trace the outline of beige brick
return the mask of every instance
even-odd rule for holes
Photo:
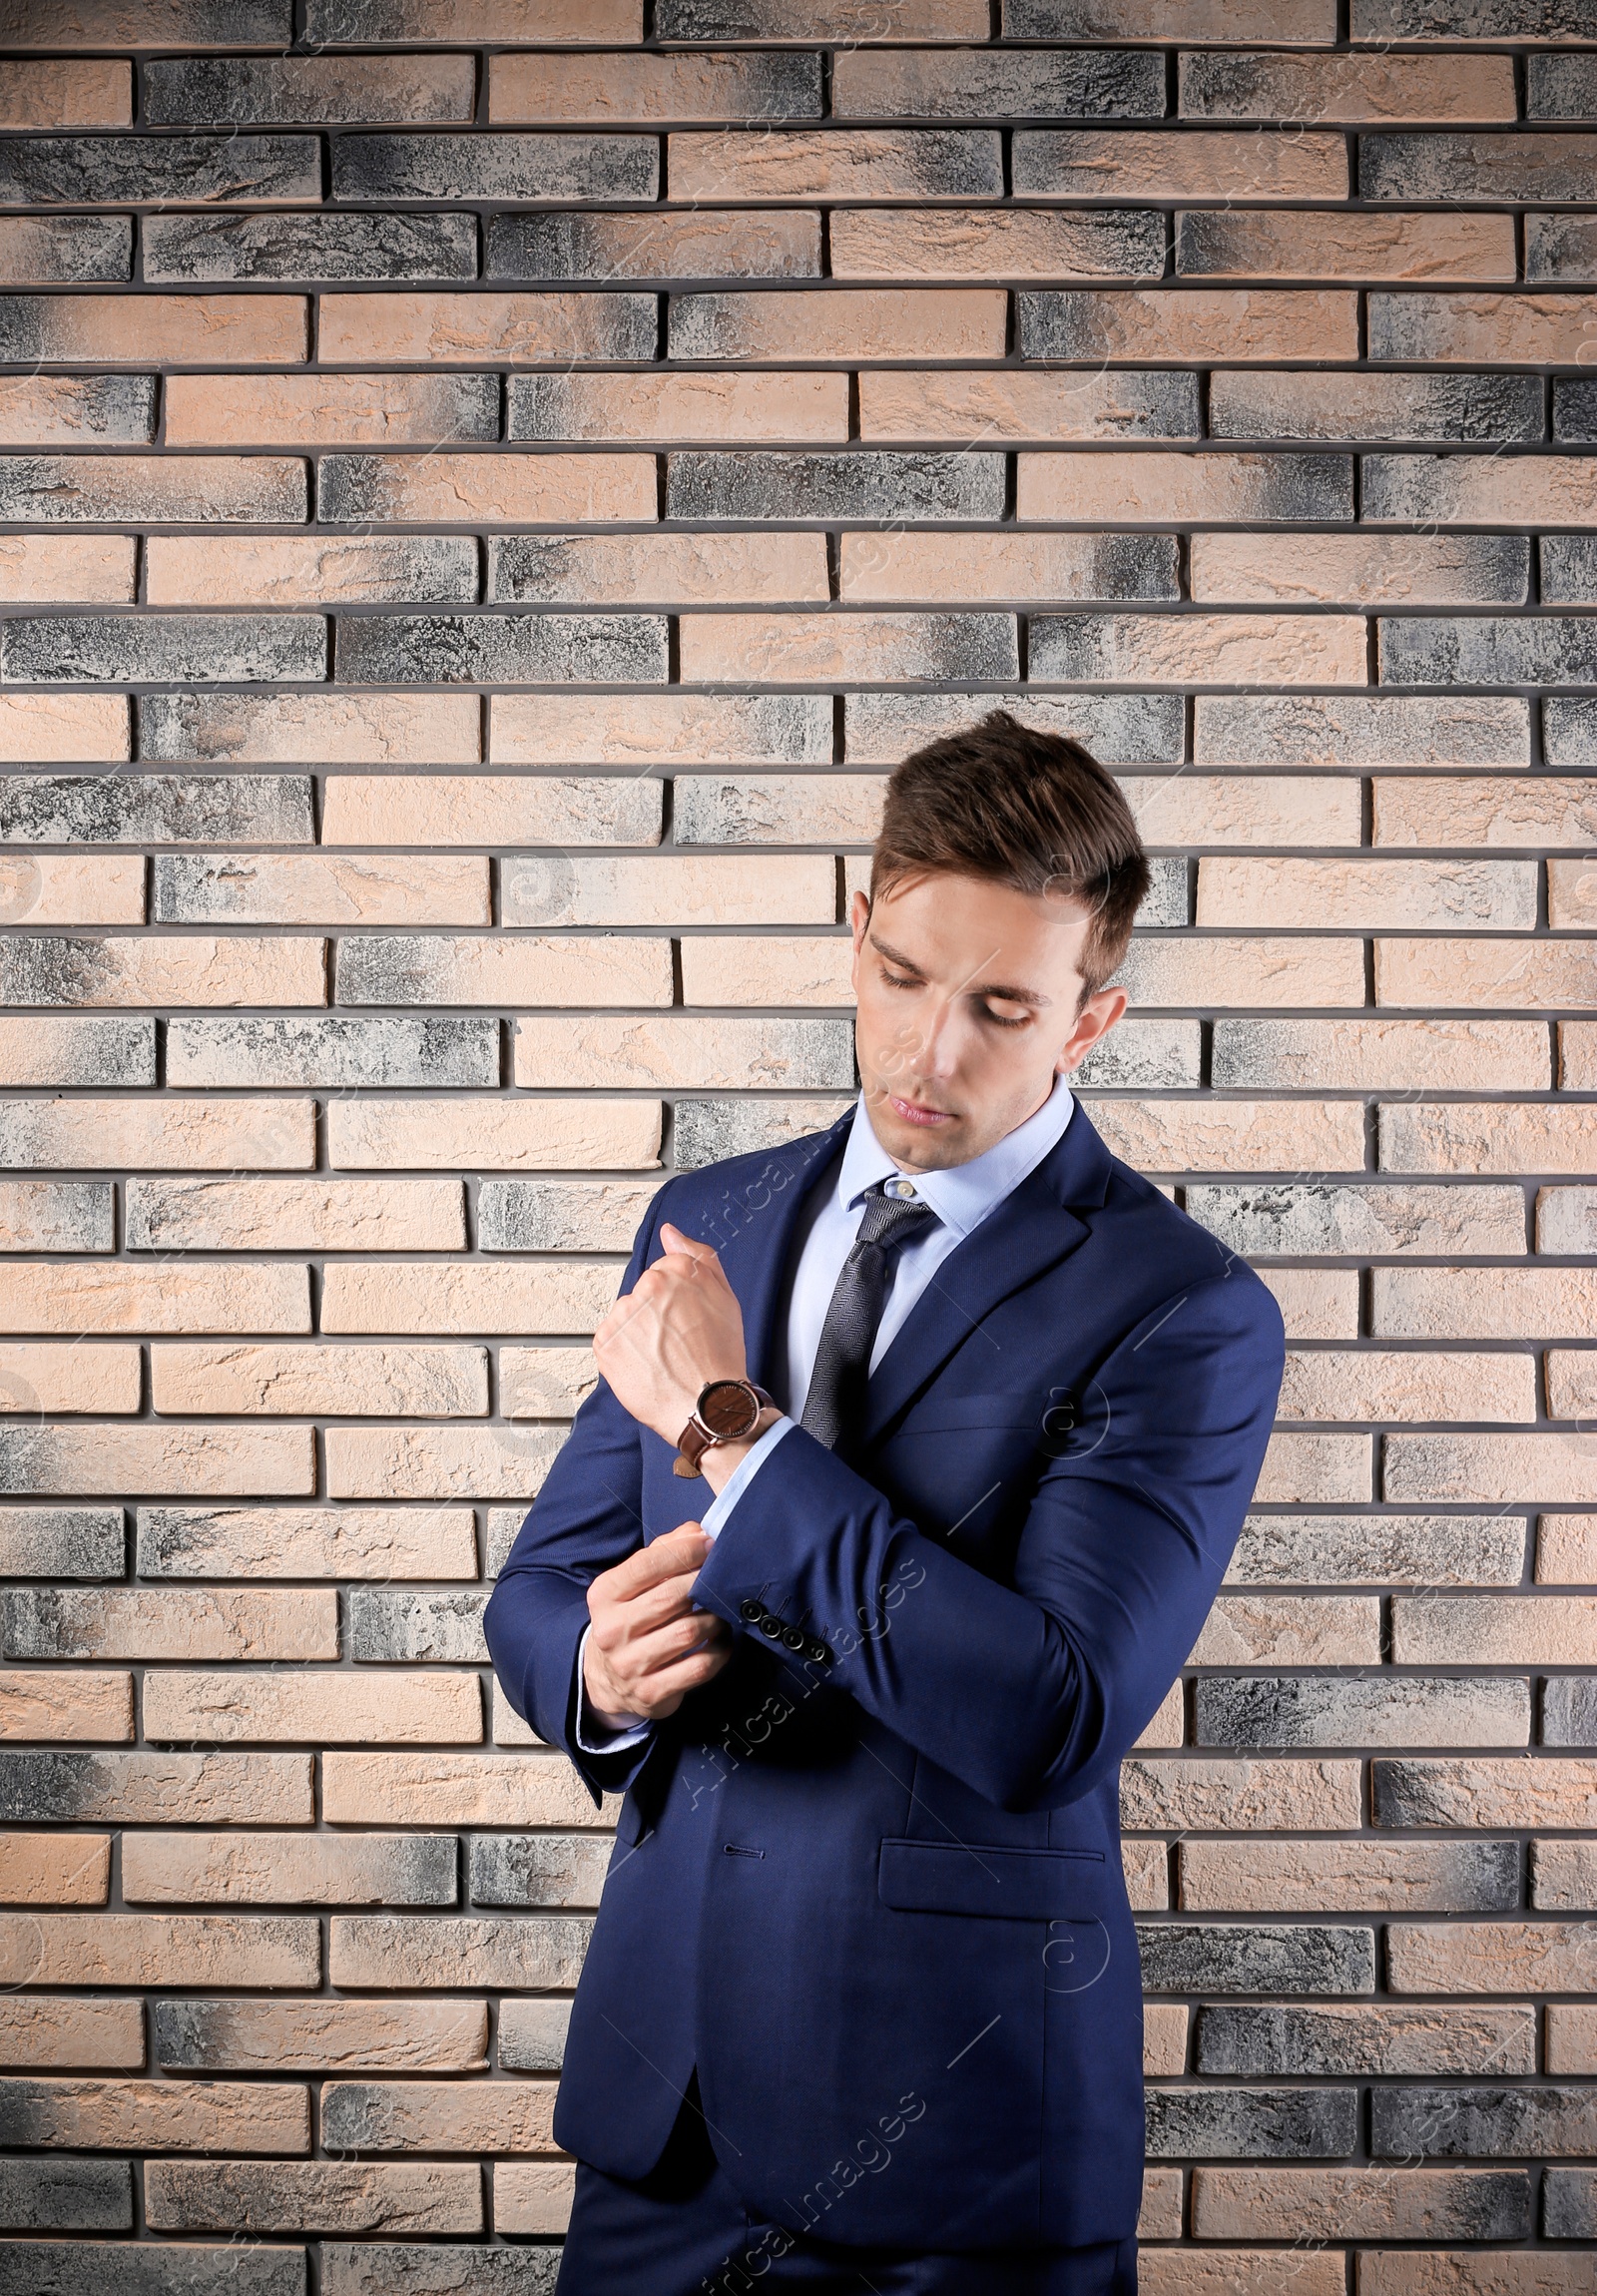
[[[9,924],[143,923],[145,916],[144,862],[136,855],[0,854],[0,917]],[[22,1023],[30,1037],[37,1033],[37,1022]]]
[[[807,360],[989,359],[1003,357],[1007,295],[997,288],[835,288],[821,292],[732,291],[678,296],[673,318],[672,355],[769,362]]]
[[[1597,1075],[1597,1025],[1565,1022],[1558,1026],[1559,1060],[1559,1084],[1567,1091],[1593,1090],[1590,1079]],[[1582,1120],[1587,1113],[1584,1109],[1556,1110],[1537,1111],[1550,1119],[1554,1117]]]
[[[1414,1759],[1401,1762],[1405,1806],[1423,1809],[1423,1817],[1404,1816],[1403,1823],[1459,1829],[1589,1829],[1597,1818],[1597,1764],[1577,1758],[1534,1755],[1505,1758]]]
[[[326,2082],[321,2093],[321,2108],[330,2130],[351,2124],[359,2127],[361,2151],[517,2154],[559,2153],[550,2129],[556,2084],[538,2080],[494,2081],[467,2085],[411,2079],[390,2084]]]
[[[315,373],[286,375],[175,375],[167,378],[165,435],[168,445],[389,446],[438,444],[449,438],[459,421],[454,383],[426,374]]]
[[[1361,1111],[1353,1103],[1253,1100],[1154,1101],[1088,1099],[1089,1114],[1113,1153],[1140,1170],[1155,1172],[1242,1171],[1246,1172],[1360,1171],[1364,1160]]]
[[[1331,1020],[1263,1019],[1223,1023],[1216,1033],[1213,1081],[1232,1087],[1263,1084],[1311,1089],[1456,1091],[1544,1090],[1551,1082],[1549,1043],[1545,1026],[1536,1023],[1363,1018]],[[1331,1002],[1332,998],[1304,996],[1303,1002]]]
[[[496,2171],[494,2187],[494,2227],[501,2232],[524,2234],[562,2234],[567,2230],[574,2198],[575,2167],[571,2163],[508,2162]]]
[[[1443,535],[1349,536],[1317,533],[1260,535],[1194,534],[1190,544],[1191,590],[1195,602],[1299,605],[1463,604],[1481,601],[1524,600],[1523,572],[1512,595],[1495,549],[1487,554],[1478,538]]]
[[[150,537],[146,547],[147,595],[151,604],[290,607],[443,598],[476,600],[477,568],[469,546],[446,568],[440,552],[423,537],[272,537],[233,536]]]
[[[1439,2223],[1476,2220],[1496,2176],[1490,2171],[1381,2163],[1341,2167],[1200,2167],[1193,2176],[1194,2229],[1204,2238],[1251,2237],[1291,2240],[1295,2259],[1314,2253],[1307,2242],[1362,2237],[1433,2238]],[[1331,2049],[1346,2035],[1335,2069],[1381,2072],[1523,2072],[1534,2068],[1533,2029],[1525,2009],[1435,2009],[1316,2003],[1312,2015],[1317,2034],[1324,2032]],[[1468,2035],[1468,2052],[1451,2044],[1454,2032]],[[1427,2043],[1434,2054],[1429,2062],[1419,2053]]]
[[[1180,2169],[1147,2168],[1144,2174],[1137,2228],[1140,2241],[1173,2240],[1179,2237],[1183,2222],[1182,2178]],[[1152,2078],[1164,2068],[1151,2060],[1155,2034],[1165,2026],[1162,2011],[1175,2008],[1185,2020],[1186,2005],[1154,2004],[1157,2022],[1151,2020],[1146,2007],[1144,2017],[1145,2072]],[[1179,2059],[1185,2063],[1184,2036]],[[1329,2289],[1326,2296],[1335,2296]]]
[[[8,2106],[28,2128],[30,2141],[40,2145],[123,2150],[212,2150],[225,2146],[250,2153],[287,2154],[309,2149],[308,2090],[283,2083],[183,2082],[47,2077],[6,2082]]]
[[[17,603],[52,602],[131,603],[134,598],[134,542],[131,537],[116,535],[11,534],[0,538],[0,599]]]
[[[322,838],[327,845],[469,846],[658,844],[661,832],[661,789],[657,781],[537,777],[506,774],[480,777],[330,776],[324,796]]]
[[[123,1837],[123,1890],[130,1902],[146,1904],[373,1905],[439,1902],[437,1839],[418,1835],[369,1832],[353,1835],[146,1830]],[[454,1904],[455,1890],[451,1858],[444,1903]],[[385,1673],[371,1682],[374,1690],[391,1678]],[[241,1684],[249,1678],[221,1677]]]
[[[980,371],[875,370],[858,375],[860,435],[863,440],[902,440],[1119,439],[1128,434],[1150,437],[1194,435],[1196,415],[1183,428],[1167,428],[1148,403],[1144,377],[1117,374],[1112,370],[1035,373],[1006,368]]]
[[[826,935],[699,935],[681,943],[683,1002],[686,1006],[800,1006],[851,1007],[854,999],[849,977],[851,942],[845,931]]]
[[[1099,615],[1075,618],[1068,667],[1050,665],[1044,674],[1082,682],[1137,683],[1150,686],[1338,684],[1363,685],[1367,679],[1365,625],[1359,616],[1191,613]]]
[[[141,2069],[146,2061],[142,2007],[137,2001],[112,1998],[95,1999],[66,1995],[54,1996],[12,1997],[0,2003],[0,2064],[36,2071],[72,2068]]]
[[[1238,209],[1227,212],[1202,211],[1177,216],[1177,272],[1183,276],[1255,278],[1504,282],[1517,276],[1511,217],[1504,215],[1448,214],[1444,212],[1267,213]]]
[[[121,60],[95,58],[6,64],[0,72],[0,125],[8,129],[51,128],[119,128],[132,124],[131,65]]]
[[[158,1413],[232,1413],[247,1415],[400,1416],[456,1417],[486,1414],[488,1407],[485,1350],[469,1347],[306,1347],[230,1345],[156,1347],[152,1352],[152,1405]]]
[[[235,1171],[241,1168],[306,1170],[314,1163],[313,1107],[307,1100],[241,1097],[224,1099],[175,1095],[158,1101],[84,1098],[14,1102],[0,1119],[0,1162],[14,1168],[118,1165],[129,1169],[167,1168]]]
[[[1194,1665],[1372,1665],[1380,1659],[1379,1604],[1373,1597],[1345,1595],[1221,1594],[1218,1598],[1187,1661]]]
[[[22,948],[15,951],[10,994],[15,1003],[57,1003],[104,1007],[277,1005],[321,1006],[326,1002],[324,942],[315,938],[191,935],[137,939],[117,934],[75,945],[76,963],[69,967],[56,962],[43,969]]]
[[[201,2058],[206,2070],[224,2067],[259,2073],[288,2070],[379,2071],[484,2071],[489,2020],[485,2003],[466,2001],[329,2000],[294,2002],[239,1999],[205,2004]]]
[[[1597,2067],[1597,2008],[1580,2005],[1549,2005],[1546,2011],[1546,2065],[1550,2072],[1588,2073]]]
[[[536,1495],[563,1439],[565,1430],[513,1427],[461,1429],[430,1427],[418,1429],[330,1429],[325,1438],[328,1490],[332,1496],[520,1500],[524,1505]]]
[[[1359,1005],[1364,1001],[1363,949],[1359,940],[1281,935],[1252,937],[1200,938],[1145,934],[1135,939],[1117,976],[1137,1008],[1168,1006],[1182,1007]],[[1262,1080],[1274,1084],[1296,1081],[1285,1073]]]
[[[844,1020],[652,1017],[563,1017],[527,1016],[516,1023],[515,1082],[525,1087],[577,1085],[614,1088],[848,1090],[852,1081],[852,1028]]]
[[[1225,1840],[1185,1842],[1180,1849],[1180,1910],[1309,1915],[1347,1912],[1451,1912],[1471,1907],[1478,1885],[1478,1861],[1470,1845],[1378,1840]],[[1366,2035],[1356,2023],[1349,2035],[1351,2062],[1342,2069],[1442,2071],[1449,2068],[1435,2059],[1447,2051],[1447,2037],[1414,2018],[1404,2030],[1400,2011]],[[1508,2027],[1518,2044],[1516,2070],[1533,2070],[1533,2037],[1522,2021]],[[1459,2069],[1479,2070],[1478,2033],[1458,2043]],[[1416,2064],[1411,2055],[1416,2043],[1428,2052],[1427,2060]]]
[[[178,1496],[305,1495],[314,1487],[314,1457],[310,1430],[97,1424],[81,1429],[26,1426],[0,1437],[8,1488],[16,1495],[118,1495],[156,1491]]]
[[[1538,1517],[1533,1578],[1539,1583],[1597,1583],[1597,1515],[1555,1514]]]
[[[284,1263],[269,1263],[254,1268],[218,1262],[170,1263],[148,1266],[122,1261],[76,1260],[68,1264],[16,1262],[10,1270],[4,1324],[16,1331],[60,1331],[83,1337],[93,1332],[309,1331],[309,1303],[305,1268]]]
[[[1474,1663],[1548,1665],[1590,1665],[1597,1642],[1597,1596],[1540,1594],[1524,1596],[1502,1594],[1453,1596],[1399,1595],[1393,1599],[1393,1655],[1398,1663],[1437,1664]]]
[[[472,40],[535,45],[634,43],[642,38],[642,11],[638,0],[396,0],[391,12],[393,36],[420,43],[452,43]]]
[[[858,611],[839,614],[797,611],[783,614],[693,614],[680,623],[681,674],[685,681],[713,681],[743,676],[783,683],[937,679],[967,671],[971,645],[964,616]],[[982,616],[982,646],[996,662],[1014,661],[1014,635],[1007,616]]]
[[[106,1905],[109,1895],[110,1837],[106,1835],[51,1833],[0,1832],[0,1902],[11,1905]]]
[[[328,1824],[380,1824],[589,1828],[612,1825],[619,1802],[611,1796],[602,1810],[596,1810],[582,1781],[564,1756],[549,1754],[328,1754],[323,1763],[323,1816]]]
[[[1161,1705],[1134,1742],[1139,1747],[1171,1747],[1183,1745],[1186,1735],[1185,1696],[1183,1683],[1178,1680],[1170,1689]],[[1164,1904],[1163,1887],[1165,1876],[1161,1867],[1160,1876],[1161,1892],[1158,1903]],[[1144,1852],[1151,1846],[1141,1845]]]
[[[1222,60],[1190,56],[1182,58],[1181,109],[1184,116],[1378,123],[1511,121],[1517,116],[1512,76],[1506,56],[1432,55],[1376,52],[1311,56],[1274,53],[1247,57],[1234,66]]]
[[[541,374],[526,386],[513,418],[513,434],[562,441],[640,440],[728,445],[763,443],[843,443],[848,438],[847,377],[822,371],[727,373],[693,369],[684,372],[640,371],[610,374]]]
[[[399,944],[386,963],[370,960],[348,986],[349,948],[340,951],[339,992],[343,1001],[436,1007],[496,1005],[568,1006],[573,1005],[665,1006],[671,1002],[671,955],[666,940],[607,935],[429,937]],[[562,862],[544,865],[558,880]]]
[[[603,359],[611,354],[613,298],[601,293],[476,291],[465,293],[444,291],[325,293],[320,297],[319,358],[329,363],[465,364]]]
[[[291,364],[306,356],[307,299],[298,294],[128,294],[124,292],[29,297],[27,338],[34,356],[49,362],[88,362],[95,365],[171,363],[212,365]]]
[[[1387,1933],[1389,1981],[1395,1992],[1458,1994],[1516,1992],[1538,1993],[1583,1990],[1589,1983],[1590,1958],[1597,1939],[1597,1925],[1576,1923],[1518,1923],[1499,1920],[1487,1923],[1392,1924]]]
[[[480,704],[474,695],[428,694],[349,695],[286,693],[258,697],[243,693],[185,696],[181,740],[168,722],[164,755],[200,758],[228,763],[386,764],[394,765],[475,763],[480,757]],[[341,778],[328,782],[328,802],[342,791]],[[360,842],[345,836],[330,837],[323,823],[324,843]]]
[[[25,1914],[0,1915],[0,1970],[7,1985],[167,1986],[180,1968],[186,1987],[315,1988],[321,1980],[318,1924],[302,1917],[165,1916],[92,1913],[54,1915],[46,1925]]]
[[[1548,1405],[1548,1416],[1556,1420],[1589,1420],[1597,1394],[1597,1358],[1584,1351],[1553,1350],[1548,1352],[1546,1368]]]
[[[1168,1758],[1126,1758],[1121,1771],[1121,1824],[1128,1832],[1344,1831],[1360,1826],[1359,1763],[1347,1759],[1217,1758],[1194,1755]]]
[[[1407,1006],[1437,1003],[1481,1009],[1510,1009],[1597,1006],[1597,974],[1589,943],[1524,940],[1377,940],[1375,947],[1375,1000],[1382,1005]]]
[[[330,1591],[296,1590],[270,1591],[210,1587],[192,1592],[142,1588],[72,1589],[40,1597],[42,1612],[14,1607],[7,1646],[11,1655],[108,1660],[276,1660],[333,1659],[338,1655],[337,1597]]]
[[[620,1270],[611,1264],[573,1260],[447,1262],[395,1260],[370,1262],[338,1261],[323,1270],[320,1329],[327,1333],[414,1333],[430,1339],[489,1331],[531,1335],[590,1332],[614,1302]]]
[[[487,859],[373,855],[344,856],[250,854],[187,857],[181,868],[176,862],[157,899],[191,918],[251,922],[379,925],[459,924],[484,925],[491,921]]]
[[[1355,781],[1329,777],[1240,775],[1209,776],[1187,772],[1154,776],[1120,776],[1120,787],[1136,817],[1141,835],[1151,846],[1183,850],[1210,845],[1358,846],[1361,842],[1359,791]],[[1331,537],[1316,536],[1317,542],[1331,543]],[[1193,548],[1206,537],[1193,537]]]
[[[841,538],[839,596],[850,602],[901,601],[984,605],[1002,599],[1057,601],[1101,598],[1106,592],[1101,538],[1088,534],[899,532],[846,532]]]
[[[1551,1433],[1509,1435],[1388,1436],[1385,1445],[1385,1496],[1401,1502],[1435,1499],[1580,1504],[1597,1500],[1597,1450],[1587,1435]]]
[[[1361,1503],[1371,1498],[1371,1438],[1363,1435],[1277,1433],[1271,1439],[1254,1496],[1262,1503]]]
[[[476,1578],[477,1570],[474,1523],[470,1510],[455,1508],[156,1507],[138,1509],[138,1567],[141,1577],[167,1578],[407,1580]]]
[[[1556,930],[1597,924],[1597,869],[1587,862],[1552,860],[1547,862],[1549,924]]]
[[[973,196],[998,198],[1001,161],[996,130],[954,131],[961,137],[957,160],[952,160],[946,132],[886,127],[778,127],[764,124],[759,128],[674,133],[669,136],[667,160],[673,197],[693,201],[722,198],[743,202],[783,202],[810,199],[918,199],[985,176],[989,186]]]
[[[490,546],[489,596],[539,603],[638,604],[784,603],[826,600],[828,593],[825,542],[819,534],[711,531],[705,533],[515,536],[507,553]]]
[[[839,279],[1056,280],[1162,276],[1162,235],[1136,214],[1114,217],[1033,208],[899,207],[872,209],[833,208],[830,217],[831,276]],[[872,197],[867,182],[842,186],[845,197]]]
[[[1187,2042],[1190,2014],[1185,2003],[1148,2003],[1144,2009],[1144,2070],[1147,2077],[1174,2076],[1186,2070]],[[1181,2210],[1177,2207],[1175,2229],[1179,2232]],[[1149,2197],[1145,2187],[1144,2206]]]
[[[437,523],[551,523],[565,520],[654,519],[657,499],[654,458],[650,455],[591,452],[582,454],[442,451],[423,455],[361,456],[347,485],[349,508],[338,516]]]
[[[1424,781],[1377,777],[1372,784],[1373,843],[1388,847],[1539,846],[1583,848],[1597,838],[1597,803],[1588,779],[1539,776],[1508,779],[1484,776],[1450,777]],[[1561,864],[1578,870],[1584,863]]]
[[[504,864],[501,874],[501,921],[508,925],[725,925],[831,923],[835,910],[835,872],[830,858],[686,855],[631,859],[533,859]]]
[[[1579,365],[1590,336],[1588,330],[1597,312],[1597,296],[1566,293],[1477,291],[1422,292],[1371,298],[1370,357],[1466,365]]]
[[[77,1342],[12,1345],[0,1344],[0,1414],[75,1413],[134,1413],[140,1409],[140,1352],[137,1347],[85,1346]]]
[[[597,1382],[597,1371],[590,1348],[544,1346],[535,1348],[502,1347],[499,1353],[500,1408],[507,1419],[570,1419]]]
[[[1404,1268],[1386,1267],[1372,1272],[1372,1329],[1383,1335],[1432,1339],[1462,1337],[1589,1339],[1597,1309],[1597,1268],[1500,1267],[1496,1268],[1442,1267]]]
[[[284,1674],[154,1670],[145,1675],[143,1724],[150,1739],[210,1744],[274,1743],[342,1744],[379,1743],[480,1743],[482,1735],[481,1696],[475,1674],[384,1670],[380,1675],[354,1672]]]
[[[663,1108],[659,1100],[589,1097],[558,1100],[452,1100],[430,1094],[425,1100],[372,1098],[334,1103],[327,1112],[328,1162],[352,1170],[397,1167],[526,1172],[556,1169],[623,1169],[658,1166]]]
[[[11,1668],[0,1674],[0,1740],[24,1742],[96,1741],[108,1743],[133,1741],[132,1675],[124,1673]]]
[[[1378,1113],[1380,1170],[1401,1172],[1486,1173],[1534,1171],[1584,1173],[1590,1170],[1597,1141],[1597,1114],[1585,1106],[1500,1103],[1494,1106],[1447,1104],[1382,1105]],[[1567,1060],[1562,1080],[1567,1088],[1581,1089],[1569,1074]]]
[[[763,82],[738,55],[639,53],[634,55],[495,55],[489,62],[488,118],[494,124],[591,124],[597,126],[760,116]]]
[[[610,764],[639,769],[655,765],[798,764],[828,762],[832,752],[831,709],[825,697],[698,695],[673,693],[633,695],[598,694],[502,695],[493,698],[490,753],[496,764]],[[620,842],[653,842],[659,831]],[[574,843],[573,837],[555,837],[540,842]]]
[[[1535,1359],[1528,1355],[1377,1350],[1318,1351],[1289,1356],[1279,1410],[1283,1419],[1318,1421],[1533,1421],[1536,1417]],[[1556,1409],[1554,1417],[1572,1416]]]
[[[1153,131],[1119,126],[1112,129],[1046,131],[1025,136],[1015,157],[1015,188],[1024,196],[1073,199],[1242,200],[1340,200],[1348,195],[1347,161],[1343,139],[1328,133],[1189,129]],[[1234,345],[1223,356],[1244,356]]]
[[[480,2168],[474,2163],[349,2163],[327,2160],[262,2165],[246,2161],[214,2160],[205,2164],[152,2160],[146,2174],[146,2219],[153,2230],[225,2230],[234,2235],[278,2231],[378,2237],[423,2233],[476,2234],[484,2227]]]
[[[12,694],[0,696],[0,763],[118,763],[132,757],[129,706],[126,696],[114,694]]]
[[[1279,455],[1224,450],[1174,453],[1118,451],[1020,453],[1017,457],[1017,514],[1021,519],[1108,520],[1117,524],[1213,522],[1272,523],[1302,515],[1285,483],[1289,476]],[[1326,516],[1338,513],[1328,503]],[[1317,544],[1332,539],[1316,535]]]
[[[1358,1325],[1358,1279],[1356,1271],[1307,1268],[1265,1268],[1257,1271],[1282,1310],[1287,1337],[1291,1340],[1317,1339],[1345,1340],[1356,1336]]]
[[[1461,924],[1501,929],[1529,930],[1536,917],[1536,869],[1529,861],[1347,861],[1208,857],[1200,862],[1196,916],[1199,925],[1268,926],[1307,921],[1320,928],[1372,929],[1395,926],[1426,928]]]
[[[1507,457],[1487,454],[1391,457],[1387,482],[1396,498],[1390,511],[1365,510],[1364,517],[1405,524],[1417,516],[1434,525],[1523,524],[1557,526],[1586,524],[1597,511],[1597,472],[1589,455],[1557,454]]]

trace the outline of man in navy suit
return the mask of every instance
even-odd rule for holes
[[[1144,2143],[1140,1970],[1119,1855],[1118,1766],[1175,1683],[1220,1585],[1261,1465],[1283,1367],[1282,1319],[1267,1288],[1101,1143],[1066,1079],[1126,1006],[1112,986],[1149,873],[1117,784],[1080,747],[997,715],[904,761],[891,776],[869,892],[852,901],[859,1103],[826,1132],[672,1178],[657,1195],[594,1349],[601,1374],[501,1573],[485,1626],[510,1702],[600,1790],[625,1791],[615,1851],[571,2022],[554,2132],[580,2163],[560,2296],[719,2296],[764,2285],[909,2296],[1133,2296]]]

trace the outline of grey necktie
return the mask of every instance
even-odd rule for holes
[[[826,1312],[800,1422],[801,1427],[830,1448],[846,1442],[862,1417],[871,1353],[891,1282],[893,1251],[938,1218],[928,1205],[911,1196],[888,1196],[879,1182],[867,1194],[857,1237],[840,1271]]]

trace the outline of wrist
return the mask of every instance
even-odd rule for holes
[[[707,1447],[701,1456],[699,1471],[715,1495],[719,1496],[745,1459],[769,1431],[784,1415],[775,1405],[764,1408],[755,1429],[747,1437]]]

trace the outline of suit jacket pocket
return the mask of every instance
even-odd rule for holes
[[[919,1436],[957,1431],[1021,1429],[1041,1435],[1043,1419],[1049,1408],[1049,1399],[1008,1392],[941,1397],[933,1389],[894,1430],[897,1436]]]
[[[878,1892],[883,1903],[894,1910],[924,1911],[1036,1921],[1108,1920],[1117,1888],[1102,1851],[1063,1849],[1020,1849],[983,1845],[946,1844],[908,1839],[884,1839],[879,1847]]]

